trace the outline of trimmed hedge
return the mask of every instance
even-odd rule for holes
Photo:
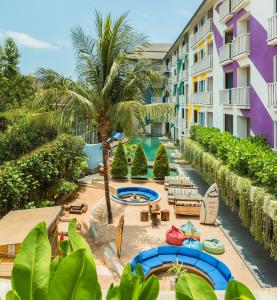
[[[170,174],[170,169],[169,165],[168,156],[164,145],[162,144],[161,144],[158,149],[154,164],[153,169],[153,173],[155,178],[160,179],[164,179],[165,176],[169,176]]]
[[[277,202],[275,197],[262,188],[253,186],[251,180],[238,175],[220,160],[213,155],[205,151],[206,149],[198,143],[186,137],[183,144],[183,151],[186,159],[191,162],[192,166],[196,168],[201,174],[204,180],[209,184],[217,183],[218,185],[221,197],[232,210],[238,213],[244,226],[249,228],[254,238],[263,245],[266,249],[270,249],[273,258],[277,260]],[[226,144],[220,146],[226,149],[230,146]],[[215,147],[214,143],[211,147]]]
[[[132,161],[131,168],[131,176],[134,177],[147,175],[148,171],[147,159],[146,158],[143,148],[141,144],[139,144],[136,149],[135,155]]]
[[[239,175],[248,177],[256,185],[267,189],[268,192],[277,196],[277,154],[271,150],[269,146],[265,142],[264,137],[252,137],[245,139],[239,139],[227,132],[222,133],[216,128],[208,128],[197,126],[192,126],[191,131],[191,138],[199,143],[205,150],[224,162],[230,169]]]
[[[115,179],[126,178],[128,174],[128,164],[125,153],[124,147],[122,143],[123,142],[119,142],[116,148],[116,150],[113,161],[112,160],[111,177]]]
[[[53,141],[22,157],[20,159],[5,163],[0,171],[0,216],[6,214],[9,210],[27,207],[29,202],[38,208],[45,199],[52,200],[57,204],[65,192],[72,191],[73,186],[67,183],[77,181],[82,172],[82,166],[85,162],[85,157],[82,151],[84,144],[81,138],[68,135],[61,135]]]

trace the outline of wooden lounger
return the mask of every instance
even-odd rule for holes
[[[198,199],[194,199],[190,198],[191,199],[184,199],[174,200],[174,206],[175,214],[178,215],[187,215],[200,216],[200,211],[202,204],[202,200]]]

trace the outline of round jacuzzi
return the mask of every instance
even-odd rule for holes
[[[156,191],[152,189],[141,187],[123,187],[117,189],[117,195],[112,195],[112,199],[117,202],[122,204],[137,205],[147,205],[145,204],[156,202],[160,200],[160,194]]]

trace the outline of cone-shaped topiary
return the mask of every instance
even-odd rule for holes
[[[128,165],[125,154],[124,148],[122,143],[118,143],[114,158],[112,163],[111,174],[113,178],[125,178],[128,174]]]
[[[170,169],[168,160],[168,156],[165,148],[164,145],[160,145],[158,150],[157,153],[153,169],[154,177],[158,179],[164,179],[165,176],[169,176],[170,174]]]
[[[148,170],[146,157],[142,146],[140,143],[137,147],[134,158],[132,162],[131,169],[131,173],[132,177],[141,176],[147,175]]]

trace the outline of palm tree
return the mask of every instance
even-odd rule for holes
[[[50,110],[56,121],[61,124],[69,124],[84,117],[93,119],[101,136],[104,170],[104,178],[105,194],[108,216],[108,223],[113,223],[109,190],[109,177],[107,165],[108,159],[108,139],[110,131],[121,127],[126,135],[132,134],[145,125],[145,118],[149,117],[156,120],[166,116],[171,116],[174,111],[171,105],[161,104],[155,104],[145,105],[146,93],[150,86],[156,90],[164,84],[164,79],[159,73],[152,71],[149,61],[142,59],[135,59],[133,54],[141,47],[147,47],[147,42],[144,36],[135,32],[126,20],[127,14],[120,16],[117,20],[113,21],[110,14],[104,19],[99,12],[95,12],[97,34],[96,38],[86,35],[79,26],[71,31],[77,62],[78,81],[73,80],[48,69],[39,69],[36,76],[40,89],[38,104]]]

